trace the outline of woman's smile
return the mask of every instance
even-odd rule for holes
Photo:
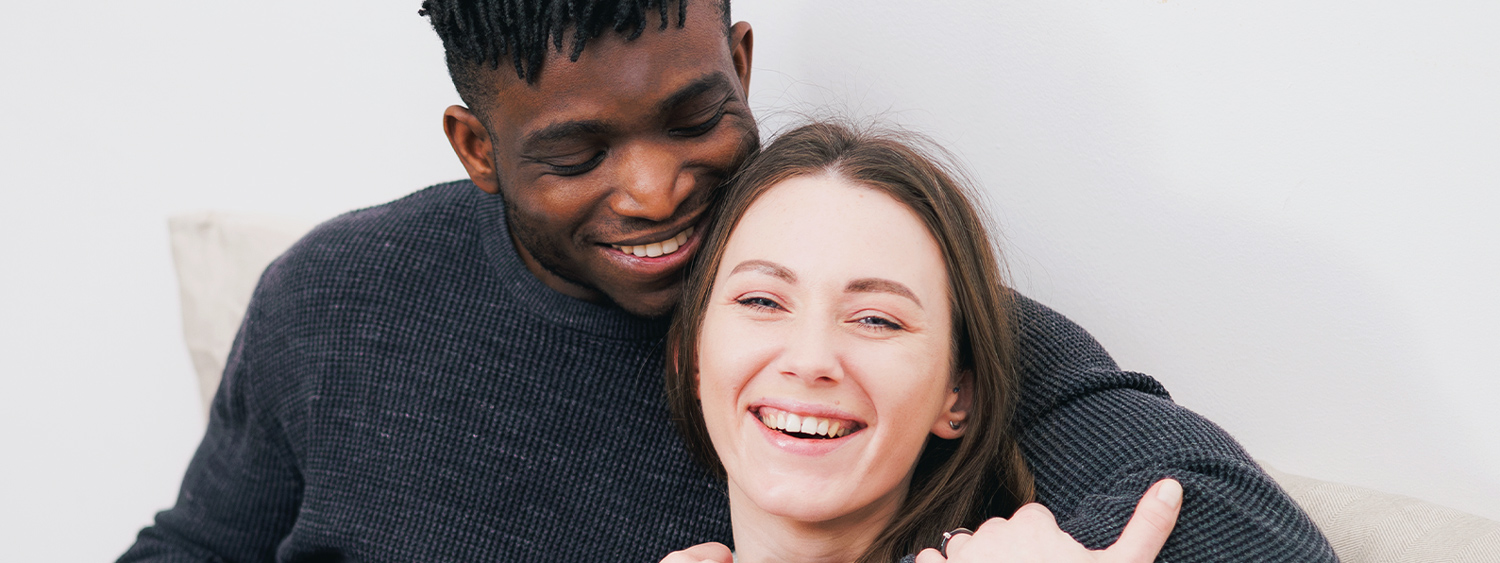
[[[860,438],[859,433],[868,426],[858,418],[840,409],[784,399],[768,399],[754,402],[746,414],[750,420],[744,425],[757,433],[776,450],[797,456],[829,456],[851,442]]]
[[[846,417],[824,417],[804,412],[800,414],[768,406],[764,406],[754,411],[757,418],[768,428],[782,433],[794,438],[824,440],[840,438],[862,428],[863,424]]]

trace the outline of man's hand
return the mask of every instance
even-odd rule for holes
[[[916,559],[916,563],[940,563],[944,561],[971,563],[1002,561],[1006,563],[1058,562],[1123,563],[1149,563],[1154,561],[1173,529],[1181,507],[1182,487],[1176,480],[1165,479],[1153,485],[1143,496],[1130,520],[1115,543],[1103,551],[1090,551],[1060,529],[1052,513],[1041,505],[1034,503],[1021,507],[1010,519],[992,518],[971,535],[958,535],[949,540],[946,559],[935,549],[924,549]]]
[[[733,563],[733,555],[729,548],[723,544],[715,542],[710,542],[697,545],[684,550],[673,552],[664,558],[660,563]]]

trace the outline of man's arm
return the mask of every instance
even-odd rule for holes
[[[123,562],[273,561],[277,545],[287,535],[296,517],[302,488],[295,458],[271,406],[260,402],[255,392],[265,383],[254,370],[254,312],[261,293],[259,289],[233,345],[220,386],[211,405],[207,431],[185,475],[175,507],[157,514],[154,525],[141,530],[136,542],[118,561]]]
[[[1061,528],[1092,550],[1113,544],[1143,493],[1155,482],[1168,476],[1183,484],[1184,498],[1177,526],[1160,555],[1161,561],[1337,561],[1329,545],[1311,521],[1220,427],[1173,403],[1163,387],[1147,375],[1121,371],[1100,345],[1081,328],[1053,310],[1017,295],[1019,358],[1023,381],[1015,428],[1020,434],[1022,450],[1036,480],[1038,501],[1053,511]]]

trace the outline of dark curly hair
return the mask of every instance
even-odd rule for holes
[[[678,0],[673,11],[672,0],[424,0],[418,13],[428,18],[444,45],[449,72],[461,98],[473,109],[484,91],[483,70],[496,71],[505,57],[509,57],[519,78],[535,84],[549,49],[562,53],[565,34],[572,32],[568,53],[570,60],[577,61],[588,41],[609,30],[626,35],[628,40],[635,40],[646,30],[650,13],[655,12],[659,20],[658,30],[666,30],[671,12],[676,11],[676,27],[685,26],[688,0]],[[727,38],[731,27],[729,0],[718,0]]]

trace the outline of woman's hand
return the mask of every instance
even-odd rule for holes
[[[1153,485],[1140,500],[1134,513],[1116,542],[1104,551],[1090,551],[1060,529],[1052,513],[1041,505],[1034,503],[1021,507],[1010,519],[991,518],[972,534],[955,536],[947,542],[947,559],[936,549],[924,549],[916,559],[916,563],[940,563],[944,561],[971,563],[1002,561],[1006,563],[1066,562],[1147,563],[1154,561],[1174,527],[1181,507],[1182,487],[1176,480],[1165,479]]]
[[[729,548],[723,544],[715,542],[710,542],[697,545],[684,550],[673,552],[664,558],[660,563],[733,563],[733,555]]]

